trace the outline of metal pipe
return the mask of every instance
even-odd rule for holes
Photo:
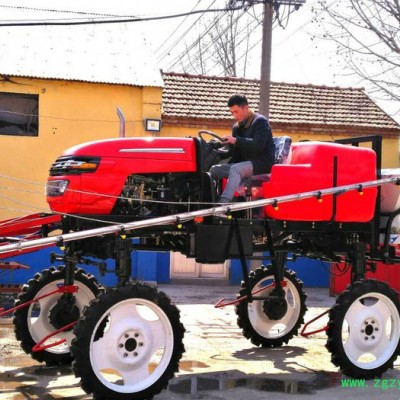
[[[310,198],[314,197],[331,195],[336,193],[340,194],[352,191],[357,190],[378,186],[388,183],[397,183],[399,178],[391,178],[382,179],[364,182],[332,188],[318,190],[283,196],[270,199],[265,199],[224,205],[195,211],[160,217],[139,221],[114,225],[70,233],[56,236],[24,241],[8,245],[0,246],[0,255],[10,251],[28,249],[37,246],[41,246],[61,243],[93,237],[117,233],[123,231],[136,230],[149,227],[163,225],[171,225],[192,220],[197,217],[202,217],[254,208]]]
[[[117,114],[119,118],[120,123],[119,128],[119,137],[125,137],[125,119],[124,115],[122,111],[118,106],[117,109]]]

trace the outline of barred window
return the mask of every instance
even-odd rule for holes
[[[31,136],[38,136],[38,107],[39,95],[32,95],[0,92],[0,135]]]

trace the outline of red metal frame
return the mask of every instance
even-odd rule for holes
[[[58,228],[58,224],[60,224],[62,216],[58,214],[51,214],[37,213],[18,218],[9,219],[0,222],[0,246],[9,244],[17,241],[21,241],[37,239],[42,237],[42,230],[45,226],[49,232]],[[15,250],[4,253],[0,255],[0,259],[7,258],[32,252],[41,249],[53,246],[54,245],[44,245],[22,250]],[[5,269],[1,267],[1,263],[0,262],[0,269]],[[5,268],[8,269],[15,269],[13,268]]]
[[[79,321],[75,321],[53,332],[46,336],[42,339],[35,345],[33,346],[32,351],[35,352],[39,352],[45,350],[49,348],[55,347],[66,342],[66,339],[62,339],[50,344],[44,345],[42,344],[44,343],[50,338],[58,334],[59,333],[69,329],[73,327]]]
[[[27,235],[34,233],[41,229],[44,225],[56,224],[61,222],[61,215],[55,214],[51,214],[37,213],[18,218],[16,218],[5,220],[0,223],[0,237],[14,236]]]
[[[316,321],[325,315],[329,313],[330,310],[328,309],[316,317],[305,323],[301,331],[300,336],[307,337],[314,334],[328,330],[328,326],[309,332],[305,332],[309,325]],[[222,308],[231,305],[235,305],[241,303],[247,299],[247,294],[233,301],[226,302],[224,303],[225,299],[222,299],[217,302],[214,307],[217,308]],[[251,293],[255,295],[272,287],[276,286],[275,281],[269,285]],[[287,285],[287,281],[281,281],[282,287],[284,287]]]
[[[31,268],[30,267],[21,263],[17,262],[0,262],[0,270],[13,270],[22,269],[26,270]]]
[[[20,309],[28,306],[42,299],[50,296],[57,293],[75,293],[79,290],[78,286],[72,285],[64,285],[60,286],[56,289],[51,292],[50,292],[27,302],[21,304],[5,311],[0,312],[0,317],[10,314]]]
[[[329,313],[330,310],[329,309],[327,310],[311,320],[306,323],[303,327],[300,333],[301,336],[306,337],[307,337],[314,334],[325,331],[328,329],[328,326],[309,332],[305,332],[305,331],[309,325],[319,319],[325,315]]]
[[[53,291],[29,301],[7,310],[0,308],[0,317],[13,313],[15,311],[28,306],[42,299],[50,296],[57,293],[75,293],[79,290],[78,286],[72,285],[63,285],[54,290]],[[66,342],[66,339],[62,339],[56,342],[47,345],[43,345],[48,339],[56,335],[61,332],[71,328],[78,322],[75,321],[67,325],[46,336],[33,346],[32,351],[37,352],[53,347],[55,347]]]
[[[0,262],[0,277],[1,277],[6,274],[10,271],[18,270],[19,269],[28,270],[30,267],[21,263],[17,262]],[[2,283],[1,285],[0,283],[0,293],[1,291]]]
[[[246,300],[248,296],[246,295],[232,301],[224,303],[225,299],[222,299],[217,302],[214,307],[217,308],[222,308],[229,305],[235,305],[240,303],[241,302]],[[265,290],[276,286],[275,282],[272,283],[252,293],[253,296]],[[286,280],[281,282],[282,287],[285,287],[287,284]]]

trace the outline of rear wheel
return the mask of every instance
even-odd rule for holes
[[[306,296],[304,292],[302,283],[291,270],[285,270],[284,275],[284,284],[283,289],[285,293],[285,298],[269,301],[255,300],[251,303],[243,300],[236,308],[236,312],[238,316],[237,323],[242,330],[245,337],[251,340],[254,345],[265,347],[278,347],[289,341],[297,333],[300,326],[304,321],[304,315],[307,309],[305,304]],[[261,296],[266,297],[272,294],[274,287],[274,276],[272,266],[258,268],[248,276],[252,293],[264,288],[257,296]],[[246,290],[243,283],[238,297],[246,296]]]
[[[85,273],[82,269],[76,269],[74,277],[78,292],[73,294],[75,302],[71,313],[66,313],[60,304],[61,292],[44,298],[28,306],[14,312],[14,322],[16,339],[21,342],[22,349],[34,359],[41,362],[45,362],[49,365],[66,364],[71,363],[70,345],[73,338],[72,330],[59,333],[50,342],[66,338],[66,343],[38,352],[32,352],[33,348],[41,339],[62,327],[78,319],[82,313],[84,307],[88,305],[98,294],[104,290],[97,282],[93,276]],[[17,306],[51,292],[64,283],[65,273],[65,267],[61,266],[57,270],[54,266],[39,273],[25,285],[15,304]]]
[[[385,283],[373,280],[363,280],[354,283],[338,296],[336,303],[330,311],[327,334],[328,338],[326,347],[332,354],[331,359],[333,364],[339,367],[343,373],[351,377],[368,379],[378,377],[388,369],[393,368],[393,364],[400,350],[400,307],[397,293]]]
[[[109,400],[122,399],[126,400],[151,398],[165,388],[170,380],[178,370],[180,360],[184,351],[183,340],[184,328],[179,319],[179,311],[176,306],[171,305],[169,298],[162,292],[158,292],[150,285],[135,283],[111,290],[92,302],[77,325],[74,330],[76,337],[72,344],[72,351],[75,360],[73,367],[76,376],[81,378],[81,386],[86,393],[92,393],[96,399]]]

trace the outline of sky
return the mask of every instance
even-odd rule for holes
[[[312,35],[316,28],[312,20],[312,9],[318,0],[309,0],[297,11],[293,12],[285,29],[278,26],[273,29],[272,58],[271,77],[272,81],[346,87],[361,87],[365,86],[359,78],[342,69],[343,62],[336,54],[336,50],[333,44],[324,40],[312,39]],[[101,0],[93,1],[72,0],[66,1],[43,0],[0,0],[0,11],[1,19],[9,19],[18,15],[18,10],[1,6],[19,6],[101,13],[117,15],[147,16],[163,15],[191,11],[197,4],[200,9],[206,8],[211,4],[215,7],[224,7],[226,0],[149,0],[145,1],[133,0],[115,0],[111,1]],[[192,43],[198,32],[195,28],[189,28],[199,16],[195,15],[185,19],[181,18],[139,23],[147,43],[155,57],[162,55],[163,51],[186,31],[186,35],[170,50],[170,55],[164,57],[159,60],[160,67],[165,70],[173,59],[183,51],[186,45]],[[247,63],[246,78],[253,78],[258,79],[260,75],[260,56],[261,44],[255,47]],[[376,100],[385,111],[392,115],[397,111],[396,104]],[[253,35],[261,35],[261,30],[257,30]],[[255,36],[252,40],[257,41],[261,37]],[[163,48],[158,48],[169,38]],[[31,28],[12,28],[16,29],[33,29]],[[51,13],[52,18],[58,14]]]

